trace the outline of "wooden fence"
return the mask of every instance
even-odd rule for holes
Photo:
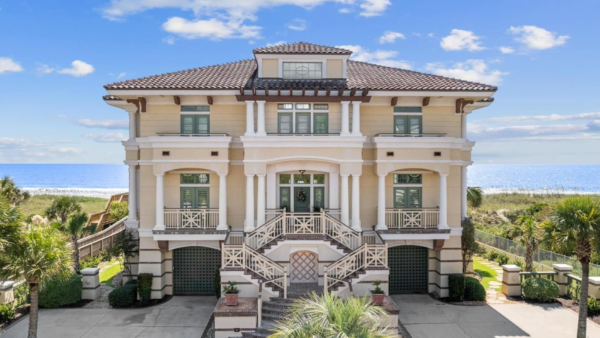
[[[92,224],[97,224],[96,233],[102,231],[104,226],[112,222],[112,220],[109,213],[112,205],[112,203],[121,202],[128,202],[128,193],[123,193],[119,194],[113,195],[109,198],[104,210],[90,215],[88,221],[87,226],[90,226]]]
[[[115,237],[120,233],[125,230],[125,225],[124,223],[127,218],[127,216],[102,231],[78,240],[80,261],[88,257],[98,255],[102,251],[110,248],[114,245]]]

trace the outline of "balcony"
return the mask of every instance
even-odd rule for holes
[[[157,133],[156,136],[161,137],[204,137],[202,138],[211,137],[229,137],[229,135],[225,133],[201,133],[197,134],[189,133]]]
[[[169,209],[165,208],[164,213],[164,225],[166,230],[191,230],[195,229],[202,230],[215,230],[219,224],[219,209]]]
[[[384,133],[382,134],[376,134],[375,137],[394,137],[403,138],[410,137],[408,138],[419,137],[445,137],[448,135],[444,133]]]
[[[439,208],[412,208],[410,209],[386,209],[385,216],[385,223],[388,229],[437,229],[439,222]]]

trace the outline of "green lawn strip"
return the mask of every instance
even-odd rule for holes
[[[37,195],[32,197],[23,203],[20,207],[23,214],[27,216],[31,214],[36,214],[43,215],[45,211],[50,205],[54,199],[60,196],[50,195]],[[78,197],[78,199],[81,204],[83,211],[89,214],[101,211],[103,211],[107,203],[107,199],[103,198],[89,197]]]
[[[115,275],[122,271],[122,266],[120,261],[116,260],[115,260],[106,265],[106,266],[107,267],[100,271],[100,281],[101,283],[105,283],[107,284],[105,285],[112,286],[112,280]]]
[[[497,276],[497,272],[493,269],[483,264],[479,259],[475,259],[473,263],[473,268],[475,272],[479,274],[482,278],[481,282],[485,289],[487,290],[489,287],[489,283],[492,281],[497,281],[496,276]]]

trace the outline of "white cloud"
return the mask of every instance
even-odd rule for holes
[[[489,70],[487,65],[484,60],[468,60],[465,62],[456,63],[453,67],[447,68],[442,63],[431,63],[427,64],[426,69],[435,74],[470,81],[494,85],[500,84],[503,76],[509,74],[508,72],[504,72],[497,70]]]
[[[18,63],[12,60],[11,58],[7,57],[0,57],[0,74],[2,74],[8,72],[22,72],[23,70],[22,66]]]
[[[267,47],[277,46],[282,45],[286,43],[286,41],[281,40],[283,41],[279,41],[272,43],[267,43],[266,46]]]
[[[118,132],[114,132],[116,133],[112,133],[90,134],[85,134],[84,137],[101,143],[109,143],[120,142],[128,138],[125,134]]]
[[[240,19],[233,19],[226,21],[214,18],[206,20],[189,20],[179,17],[171,17],[162,26],[164,30],[170,33],[178,35],[186,39],[190,39],[207,38],[213,40],[240,38],[260,38],[260,33],[261,27],[244,25]]]
[[[347,14],[352,12],[352,9],[350,8],[340,8],[338,11],[338,12],[343,14]]]
[[[600,121],[593,121],[586,124],[571,124],[549,125],[529,125],[507,126],[500,127],[474,124],[468,124],[467,129],[470,137],[476,140],[503,139],[526,139],[530,140],[535,137],[557,136],[564,135],[569,135],[569,137],[577,137],[582,133],[590,133],[600,132]]]
[[[53,73],[56,69],[45,64],[39,63],[35,70],[35,72],[38,76],[42,76],[47,75]]]
[[[430,33],[427,35],[429,38],[433,38],[434,37],[434,33]]]
[[[509,33],[519,36],[515,40],[525,45],[527,48],[537,50],[543,50],[552,48],[558,46],[564,45],[569,37],[566,35],[558,36],[556,32],[551,32],[545,29],[535,26],[526,26],[514,27],[510,26]]]
[[[21,163],[34,162],[40,159],[44,159],[55,160],[59,155],[80,153],[83,151],[77,148],[61,147],[57,148],[45,143],[35,142],[24,139],[6,138],[0,138],[0,155],[2,155],[3,161],[10,163]]]
[[[499,47],[499,49],[502,54],[513,54],[515,52],[514,48],[510,47],[502,46],[503,47]]]
[[[480,44],[480,37],[476,36],[472,31],[469,31],[457,29],[452,29],[451,34],[441,39],[440,45],[444,50],[449,51],[458,51],[462,50],[475,51],[480,51],[484,49]]]
[[[362,48],[360,45],[342,45],[337,47],[351,50],[353,53],[350,58],[356,61],[368,62],[385,66],[400,68],[405,69],[412,69],[412,65],[408,61],[402,60],[394,60],[398,53],[395,51],[379,50],[372,52],[367,49]]]
[[[164,37],[162,41],[166,43],[171,45],[175,44],[175,38],[171,36],[165,38]]]
[[[66,115],[60,114],[55,116],[62,119],[66,118]]]
[[[386,31],[379,39],[380,44],[389,43],[394,43],[398,38],[401,39],[405,39],[405,35],[401,33],[397,32],[390,31]]]
[[[363,11],[359,14],[362,16],[369,17],[382,15],[390,4],[392,3],[388,0],[364,0],[360,7]]]
[[[83,151],[80,149],[74,148],[63,147],[54,149],[56,151],[60,153],[80,153]]]
[[[294,19],[292,22],[287,25],[287,28],[298,31],[303,31],[307,28],[306,24],[306,20],[300,19]]]
[[[85,119],[77,120],[77,124],[86,127],[92,128],[115,129],[129,129],[129,124],[128,120],[97,120]]]
[[[567,115],[550,114],[550,115],[524,116],[514,116],[498,117],[486,119],[487,121],[500,122],[512,122],[535,121],[550,121],[573,120],[591,120],[600,119],[600,112],[594,112],[590,113],[586,113]]]
[[[80,60],[76,60],[71,63],[71,68],[62,69],[57,71],[57,73],[62,74],[71,75],[76,77],[80,77],[85,76],[94,72],[94,67],[91,65],[87,63]]]
[[[121,78],[125,77],[127,73],[126,72],[122,72],[118,74],[117,77],[117,78]]]
[[[15,148],[19,149],[23,148],[36,147],[42,146],[43,144],[23,139],[8,138],[4,137],[0,137],[0,149],[5,148]]]

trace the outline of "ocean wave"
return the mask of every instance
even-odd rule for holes
[[[484,194],[499,194],[506,193],[511,194],[515,193],[519,194],[538,195],[544,194],[545,195],[599,195],[600,192],[594,191],[583,191],[575,189],[570,190],[568,189],[555,188],[533,189],[517,188],[519,189],[501,188],[484,188],[482,190]]]
[[[128,191],[128,189],[110,188],[78,188],[75,187],[71,188],[22,188],[26,191],[33,195],[60,195],[75,196],[90,197],[109,198],[110,196]]]

